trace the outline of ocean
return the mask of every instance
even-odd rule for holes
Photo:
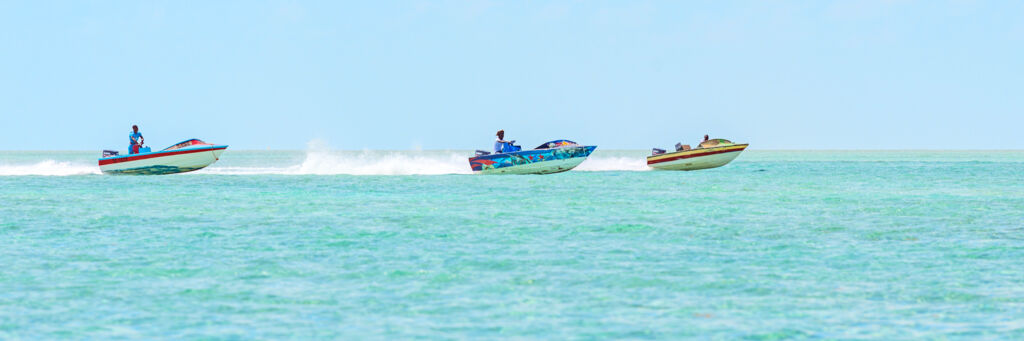
[[[0,152],[0,339],[507,339],[785,339],[789,338],[966,339],[1024,339],[1024,151],[747,151],[726,167],[692,172],[648,171],[643,158],[648,151],[607,151],[599,149],[575,171],[551,175],[471,175],[466,159],[472,151],[228,151],[214,166],[192,173],[162,176],[110,176],[98,174],[97,152]]]

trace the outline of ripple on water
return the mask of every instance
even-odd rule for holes
[[[1024,186],[1019,173],[1021,161],[961,160],[944,155],[875,155],[886,162],[864,162],[859,154],[836,160],[813,153],[747,154],[725,168],[700,172],[587,171],[544,176],[378,176],[203,173],[168,177],[46,176],[0,176],[0,260],[0,338],[505,338],[895,338],[1024,338],[1024,278],[1018,268],[1024,256]]]

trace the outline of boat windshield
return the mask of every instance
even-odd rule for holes
[[[702,148],[709,148],[713,147],[729,145],[733,144],[734,143],[730,141],[725,139],[711,139],[707,141],[705,141],[700,143],[699,147]]]
[[[534,149],[548,149],[578,145],[577,143],[569,140],[553,140],[555,141],[550,141],[543,144]]]
[[[171,150],[180,149],[192,146],[209,145],[213,145],[198,139],[190,139],[176,144],[171,146],[164,149],[164,151]]]

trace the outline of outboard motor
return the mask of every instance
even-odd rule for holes
[[[475,152],[475,156],[479,156],[490,155],[490,152],[485,151],[481,150],[476,150]]]
[[[663,149],[656,148],[652,148],[652,155],[657,155],[664,154],[666,151]]]
[[[103,150],[102,157],[104,158],[116,156],[119,156],[119,152],[118,151],[110,150]]]

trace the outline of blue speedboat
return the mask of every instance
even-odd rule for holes
[[[573,169],[585,160],[595,150],[596,146],[582,146],[573,141],[565,140],[555,140],[543,144],[532,150],[522,150],[517,146],[510,152],[492,154],[488,152],[478,150],[475,157],[469,158],[469,162],[474,173],[483,174],[547,174],[563,172]]]

